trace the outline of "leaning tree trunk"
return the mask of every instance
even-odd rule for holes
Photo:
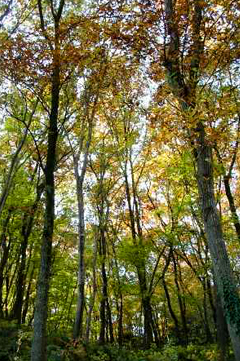
[[[218,292],[225,315],[236,361],[240,360],[240,301],[225,245],[222,232],[222,228],[218,212],[214,194],[213,169],[212,149],[211,145],[206,138],[205,130],[203,122],[199,119],[195,129],[189,128],[189,132],[192,130],[191,142],[197,166],[197,177],[198,189],[204,226],[211,257]],[[164,65],[167,71],[168,81],[170,87],[173,94],[178,100],[181,106],[183,115],[188,117],[188,112],[192,110],[196,107],[196,89],[199,78],[200,62],[204,49],[203,41],[201,39],[202,9],[203,5],[200,0],[196,0],[193,4],[193,20],[191,37],[192,43],[192,53],[188,78],[182,73],[182,68],[180,62],[180,41],[179,30],[174,5],[172,0],[165,0],[164,5],[166,30],[169,38],[168,48],[166,49]]]
[[[209,247],[214,270],[218,293],[224,310],[230,336],[236,360],[240,360],[240,300],[227,253],[225,243],[223,239],[222,229],[214,195],[213,170],[212,150],[206,139],[205,129],[201,122],[198,126],[198,134],[197,145],[195,153],[197,164],[197,173],[198,187],[201,205],[204,226],[207,237]]]

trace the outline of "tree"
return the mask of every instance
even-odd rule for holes
[[[61,65],[60,58],[61,54],[60,45],[60,23],[64,6],[64,0],[61,0],[57,9],[52,1],[50,5],[51,16],[54,23],[54,41],[48,44],[52,53],[51,91],[51,105],[49,119],[48,137],[46,163],[44,171],[45,177],[45,214],[43,235],[42,239],[41,262],[41,266],[39,275],[38,286],[34,318],[34,333],[31,352],[31,361],[42,361],[47,359],[46,352],[46,328],[48,296],[51,269],[52,243],[54,220],[55,187],[54,178],[54,174],[56,163],[56,150],[58,134],[58,114],[59,108],[60,78]],[[38,0],[38,7],[42,33],[48,42],[47,28],[45,24],[43,3],[42,0]]]
[[[236,360],[240,357],[239,337],[240,313],[240,302],[227,253],[223,237],[221,224],[215,201],[214,191],[213,170],[213,162],[212,147],[207,138],[204,121],[200,118],[196,120],[191,140],[193,144],[193,150],[197,166],[197,177],[199,194],[205,231],[206,233],[219,295],[224,310],[233,347]],[[204,52],[204,45],[201,32],[202,31],[203,13],[206,9],[205,5],[198,1],[196,1],[192,8],[193,16],[191,47],[190,66],[188,76],[182,74],[179,61],[180,43],[180,29],[176,22],[177,16],[176,7],[171,0],[166,0],[164,6],[165,23],[169,42],[165,48],[165,57],[164,64],[167,74],[170,88],[174,95],[179,101],[182,111],[188,119],[188,113],[195,109],[197,100],[196,94],[197,86],[200,76],[200,67],[201,57]],[[189,124],[187,129],[190,130]]]

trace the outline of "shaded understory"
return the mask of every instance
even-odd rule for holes
[[[92,343],[86,344],[80,341],[76,342],[66,335],[55,334],[48,337],[48,361],[179,361],[220,361],[220,354],[216,344],[201,344],[201,339],[198,344],[190,344],[186,346],[181,346],[174,343],[171,339],[160,348],[158,348],[154,345],[148,350],[142,349],[142,340],[136,337],[126,340],[125,344],[120,349],[117,344],[110,344],[100,345],[97,343]],[[20,328],[14,322],[0,321],[0,361],[25,361],[30,360],[30,354],[32,334],[31,328],[25,326]],[[227,360],[230,361],[234,360],[231,350]]]

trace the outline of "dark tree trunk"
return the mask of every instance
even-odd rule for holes
[[[228,201],[233,223],[235,228],[239,243],[240,241],[240,223],[233,195],[231,190],[230,183],[230,179],[232,178],[232,174],[234,166],[236,162],[239,145],[240,123],[240,113],[238,117],[239,119],[237,134],[237,140],[236,140],[230,165],[229,169],[227,173],[225,169],[224,164],[217,146],[214,147],[217,157],[219,161],[222,166],[224,174],[223,180],[224,182],[225,191]]]
[[[153,343],[153,326],[152,309],[149,296],[144,296],[142,299],[142,303],[144,315],[144,346],[147,350],[148,349],[150,348],[152,343]]]
[[[177,262],[173,253],[172,254],[174,269],[174,279],[177,290],[177,295],[180,312],[181,317],[183,334],[185,334],[180,338],[182,339],[182,343],[187,344],[188,337],[188,333],[186,317],[186,312],[182,297],[181,292],[181,290],[178,279],[178,275]]]
[[[85,301],[84,291],[85,287],[85,264],[84,259],[85,237],[85,230],[84,213],[83,192],[82,188],[83,184],[79,185],[81,179],[77,178],[77,182],[78,186],[77,185],[78,201],[78,208],[79,226],[78,224],[79,232],[79,252],[78,250],[79,255],[78,276],[78,294],[77,309],[75,319],[73,334],[73,338],[76,339],[79,337],[82,337],[83,331],[83,316]]]
[[[26,294],[23,307],[22,316],[22,324],[25,324],[26,320],[26,317],[28,312],[29,306],[30,295],[32,286],[32,282],[35,270],[33,265],[32,269],[30,273],[28,286],[27,287]]]
[[[140,218],[136,194],[134,178],[133,173],[132,164],[131,162],[132,186],[132,190],[134,202],[133,207],[131,204],[131,196],[129,183],[128,179],[127,168],[127,164],[125,164],[124,174],[125,182],[126,195],[127,199],[130,218],[130,223],[132,235],[133,242],[136,247],[140,250],[140,254],[136,256],[136,260],[135,264],[137,271],[139,286],[141,294],[143,311],[144,321],[144,347],[148,350],[153,342],[153,323],[151,303],[151,293],[148,287],[146,277],[146,268],[145,261],[141,255],[142,243],[142,232],[140,222]]]
[[[9,223],[12,211],[10,210],[9,210],[6,218],[3,223],[3,225],[1,237],[1,243],[0,247],[2,248],[1,254],[0,271],[0,318],[2,318],[4,314],[3,313],[3,291],[4,273],[4,269],[7,263],[11,244],[11,240],[10,238],[7,243],[7,232],[8,223]]]
[[[115,245],[113,241],[112,243],[112,248],[114,257],[114,261],[116,269],[117,281],[117,286],[115,298],[116,298],[116,304],[118,315],[118,343],[121,348],[123,341],[123,297],[121,288],[121,284],[119,272],[119,268],[116,254]]]
[[[113,328],[112,319],[111,308],[109,302],[109,298],[107,298],[107,314],[108,326],[110,338],[110,343],[114,343],[114,337]]]
[[[51,109],[49,121],[46,164],[44,172],[45,174],[45,205],[44,226],[42,239],[40,271],[39,275],[35,308],[34,319],[34,329],[31,353],[31,361],[43,361],[47,360],[46,345],[46,326],[48,310],[48,295],[51,272],[52,250],[52,245],[53,231],[55,212],[54,206],[55,204],[55,189],[54,174],[56,163],[56,150],[58,134],[58,118],[59,104],[60,82],[60,55],[59,32],[59,24],[61,17],[64,4],[64,0],[60,0],[57,12],[53,11],[54,5],[52,2],[52,15],[54,20],[55,32],[54,46],[52,46],[53,62],[51,97]],[[38,6],[43,34],[46,35],[42,6],[42,0],[38,0]]]
[[[233,222],[236,232],[239,241],[240,243],[240,225],[239,218],[237,212],[236,206],[235,205],[234,198],[233,198],[230,186],[230,178],[227,174],[225,177],[224,175],[224,183],[226,195],[228,200]]]
[[[110,336],[110,342],[114,342],[113,331],[111,312],[109,305],[108,296],[108,285],[105,265],[106,255],[106,241],[104,228],[103,230],[101,225],[100,234],[100,251],[99,253],[102,260],[101,264],[102,284],[102,297],[100,309],[100,322],[101,320],[100,333],[99,342],[103,344],[106,340],[107,331],[107,325],[108,325]]]
[[[166,297],[168,308],[171,316],[174,322],[175,327],[176,337],[177,338],[179,343],[183,342],[181,340],[181,339],[179,323],[174,311],[173,310],[169,293],[167,285],[165,280],[163,277],[162,281]]]

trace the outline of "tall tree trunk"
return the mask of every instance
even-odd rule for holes
[[[102,285],[102,296],[100,310],[100,321],[101,319],[100,333],[99,342],[102,343],[106,342],[107,326],[108,325],[110,336],[110,342],[114,342],[113,329],[112,323],[111,312],[108,299],[108,284],[106,270],[105,266],[106,256],[106,243],[105,232],[102,225],[100,225],[100,251],[99,253],[102,260],[101,263]]]
[[[91,323],[92,313],[95,301],[97,291],[96,274],[97,253],[97,237],[95,237],[94,245],[93,258],[93,262],[92,269],[93,274],[92,289],[93,287],[92,294],[90,300],[89,309],[87,314],[86,327],[86,342],[89,342],[90,329]]]
[[[135,264],[137,271],[139,286],[141,294],[143,310],[144,322],[144,347],[149,349],[153,341],[153,324],[150,291],[148,288],[146,276],[146,268],[145,261],[142,256],[141,251],[143,246],[142,243],[142,232],[140,222],[140,218],[136,194],[135,183],[133,173],[132,163],[130,163],[131,169],[132,183],[133,203],[132,207],[131,200],[131,196],[127,170],[127,164],[125,163],[124,173],[125,185],[126,194],[129,212],[130,218],[130,223],[133,242],[136,247],[140,252],[139,256],[136,256],[136,260]],[[126,156],[130,157],[129,155]]]
[[[31,361],[43,361],[47,360],[46,345],[46,327],[48,308],[48,295],[51,272],[52,248],[53,229],[55,213],[55,189],[54,174],[56,163],[56,150],[58,134],[58,118],[59,104],[60,82],[60,55],[59,32],[59,25],[64,5],[64,0],[60,0],[57,12],[55,12],[53,0],[51,0],[51,6],[52,16],[54,20],[55,31],[54,48],[52,45],[53,63],[53,67],[51,85],[51,109],[49,121],[46,164],[44,172],[45,176],[45,205],[44,226],[42,239],[40,271],[39,275],[35,308],[34,319],[34,328],[31,352]],[[46,36],[46,31],[44,21],[42,5],[42,0],[38,0],[38,7],[43,34]]]
[[[198,186],[201,204],[204,225],[210,251],[218,293],[224,310],[230,336],[236,360],[240,360],[240,301],[234,278],[232,272],[228,256],[223,238],[221,223],[217,210],[214,194],[213,171],[212,150],[206,139],[205,129],[201,122],[198,125],[198,131],[197,148],[195,149],[195,153],[197,164]]]
[[[193,148],[197,166],[197,177],[198,189],[204,226],[214,271],[218,292],[225,315],[232,344],[236,361],[240,360],[240,301],[225,245],[223,237],[221,224],[217,209],[214,193],[213,170],[212,148],[210,143],[207,139],[203,122],[199,119],[198,123],[192,134],[191,141],[194,143]],[[172,0],[165,0],[164,7],[165,5],[166,28],[170,41],[168,45],[168,51],[165,55],[165,60],[164,64],[167,71],[169,85],[174,96],[178,99],[182,109],[183,114],[190,110],[195,108],[196,104],[196,98],[195,94],[197,83],[199,79],[198,71],[199,73],[200,58],[204,48],[201,38],[202,8],[202,2],[199,0],[195,0],[193,7],[193,20],[192,39],[193,43],[191,60],[188,80],[183,76],[179,62],[180,56],[180,44],[178,26],[176,22],[174,5]]]
[[[123,341],[123,297],[121,288],[121,284],[119,272],[119,268],[117,258],[115,246],[114,241],[112,241],[112,249],[114,257],[114,261],[116,270],[117,281],[116,294],[115,296],[116,300],[116,304],[118,315],[118,343],[121,348]]]
[[[117,304],[118,316],[118,343],[120,347],[122,346],[123,342],[123,297],[121,292],[120,295],[120,299],[116,300]]]
[[[178,275],[177,262],[175,258],[174,253],[172,253],[172,256],[174,268],[174,280],[177,290],[177,295],[180,312],[182,323],[182,328],[184,335],[181,337],[182,343],[187,344],[188,334],[187,324],[186,319],[186,313],[181,293],[181,290],[178,279]]]
[[[78,236],[79,240],[78,245],[78,255],[79,259],[78,264],[78,293],[77,308],[73,332],[73,338],[75,339],[83,336],[83,316],[85,301],[85,262],[84,258],[85,242],[85,230],[84,207],[84,192],[83,188],[84,182],[88,161],[89,149],[91,141],[92,136],[93,124],[93,119],[95,114],[95,110],[96,104],[98,97],[98,93],[97,93],[91,118],[88,122],[88,132],[86,144],[84,152],[84,157],[82,167],[79,175],[79,160],[81,152],[84,150],[80,146],[79,153],[76,157],[72,148],[72,152],[74,163],[74,169],[76,182],[76,186],[78,209]],[[83,135],[80,143],[83,145]],[[84,106],[88,107],[90,105],[88,103]]]
[[[79,221],[78,228],[79,246],[78,253],[79,260],[78,269],[78,296],[77,307],[73,332],[73,338],[76,339],[79,337],[82,337],[83,329],[83,315],[85,300],[84,292],[85,284],[85,264],[84,259],[85,237],[85,223],[84,218],[83,183],[83,179],[81,183],[79,176],[76,180],[77,182],[77,187],[78,209],[78,215]]]
[[[11,239],[9,239],[7,244],[7,229],[10,219],[12,211],[8,209],[8,213],[7,216],[3,222],[3,225],[2,232],[0,240],[1,240],[1,246],[2,250],[1,253],[0,272],[0,318],[3,317],[3,293],[4,273],[4,269],[7,263],[11,244]]]

